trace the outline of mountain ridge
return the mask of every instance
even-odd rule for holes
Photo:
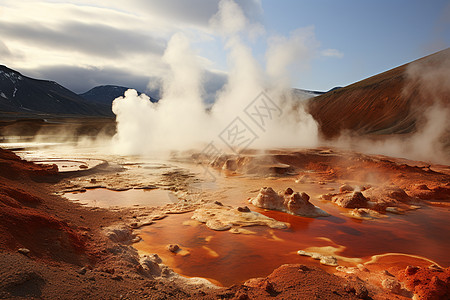
[[[98,85],[87,91],[78,95],[85,99],[89,101],[110,105],[112,104],[112,101],[118,97],[123,96],[126,91],[132,88],[122,86],[114,85]],[[156,102],[160,100],[158,96],[159,90],[149,95],[147,92],[146,95],[150,97],[150,102]],[[138,91],[137,91],[139,96],[143,92]]]
[[[17,113],[38,114],[73,115],[111,117],[112,113],[108,107],[104,105],[96,103],[90,103],[75,93],[53,81],[32,78],[23,75],[19,72],[0,64],[0,111],[5,112]]]

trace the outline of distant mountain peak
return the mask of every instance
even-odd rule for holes
[[[11,80],[14,84],[18,82],[17,81],[23,80],[23,75],[18,72],[8,68],[6,66],[2,65],[0,65],[0,76],[6,77],[7,78]]]
[[[93,88],[86,92],[79,95],[85,99],[93,102],[111,105],[114,99],[118,97],[123,96],[125,92],[131,88],[127,87],[114,85],[101,85]],[[158,91],[149,95],[151,102],[156,102],[160,99],[157,97]],[[143,93],[138,91],[139,95]]]
[[[83,98],[53,81],[35,79],[25,76],[18,72],[3,65],[0,65],[0,112],[8,112],[34,114],[76,115],[93,116],[112,116],[112,112],[110,111],[109,107],[87,102]]]

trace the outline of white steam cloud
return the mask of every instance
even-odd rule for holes
[[[181,34],[175,34],[169,42],[163,58],[170,68],[170,72],[164,80],[162,98],[158,103],[151,103],[148,97],[144,95],[138,96],[135,90],[130,90],[113,102],[113,111],[116,115],[117,125],[117,133],[114,138],[114,149],[121,154],[147,154],[155,151],[199,149],[211,142],[217,141],[216,148],[225,146],[218,137],[237,117],[255,133],[256,139],[250,144],[242,144],[251,148],[282,147],[299,146],[312,147],[317,145],[318,127],[312,116],[306,113],[301,102],[294,97],[290,89],[291,66],[304,66],[317,45],[312,28],[301,29],[293,32],[290,37],[273,37],[268,40],[268,50],[266,54],[266,71],[253,56],[251,49],[245,42],[247,36],[251,38],[264,31],[260,24],[250,24],[240,7],[233,0],[222,0],[219,5],[219,10],[210,22],[212,29],[222,36],[228,55],[229,74],[227,83],[217,94],[215,103],[211,109],[207,110],[203,103],[203,91],[202,70],[195,52],[191,49],[189,40]],[[259,119],[270,115],[264,128],[254,123],[245,111],[255,98],[264,90],[269,97],[273,110],[268,110],[256,104]]]
[[[139,96],[135,90],[128,90],[123,97],[117,98],[113,103],[113,111],[116,115],[117,129],[114,143],[117,152],[125,154],[143,154],[153,151],[177,149],[182,145],[186,147],[192,147],[209,137],[208,133],[210,118],[205,112],[202,101],[202,72],[197,61],[195,53],[191,51],[188,39],[181,34],[175,34],[169,42],[163,58],[170,67],[171,73],[164,79],[162,97],[159,103],[151,103],[149,98],[143,94]]]

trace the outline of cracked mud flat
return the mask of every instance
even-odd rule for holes
[[[161,161],[99,156],[91,157],[108,163],[64,175],[55,183],[46,184],[46,190],[54,192],[53,199],[60,199],[59,194],[100,192],[117,193],[169,193],[179,200],[175,203],[134,204],[116,205],[98,209],[99,200],[86,198],[84,207],[77,208],[75,220],[71,209],[61,214],[57,207],[48,212],[57,221],[49,221],[55,229],[62,229],[70,235],[57,238],[72,247],[48,249],[20,239],[3,245],[14,252],[21,248],[30,249],[29,254],[3,253],[5,261],[13,260],[26,270],[7,279],[3,294],[20,297],[17,287],[28,286],[29,296],[47,296],[56,290],[58,283],[43,269],[47,261],[59,259],[61,268],[50,269],[54,272],[67,272],[67,281],[78,280],[93,295],[102,295],[102,287],[118,281],[114,291],[129,289],[125,297],[134,298],[149,296],[181,298],[192,297],[198,298],[249,297],[304,297],[321,294],[326,298],[346,299],[370,297],[382,299],[387,295],[392,298],[407,299],[414,295],[447,295],[449,258],[446,252],[450,244],[442,235],[448,227],[449,166],[429,166],[421,163],[326,149],[270,151],[264,155],[245,154],[240,157],[227,156],[219,159],[210,166],[216,177],[216,181],[208,181],[203,175],[202,168],[186,155]],[[249,203],[264,186],[281,193],[288,189],[309,195],[311,204],[331,215],[315,218],[308,218],[257,207]],[[43,161],[52,156],[56,159],[77,160],[87,156],[71,157],[58,153],[41,152]],[[219,290],[201,279],[189,280],[182,276],[206,278],[220,286],[235,286]],[[20,156],[36,158],[36,152],[21,152]],[[412,285],[413,277],[421,276],[421,285]],[[288,283],[294,280],[302,281],[295,290]],[[361,193],[366,199],[351,200],[355,193]],[[259,214],[265,218],[266,225],[252,217]],[[37,262],[40,267],[25,267],[28,261]],[[71,221],[59,224],[58,218]],[[97,286],[96,292],[91,288],[94,282]],[[86,212],[92,215],[88,222]],[[139,282],[146,282],[143,289]],[[46,204],[46,196],[40,195]],[[409,265],[417,267],[413,272]]]

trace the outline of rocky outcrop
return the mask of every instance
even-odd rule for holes
[[[310,197],[305,193],[294,192],[291,188],[287,188],[284,193],[277,193],[270,187],[263,187],[257,196],[249,200],[250,203],[261,208],[280,211],[300,216],[309,217],[316,217],[329,216],[329,214],[309,202]]]
[[[427,200],[432,202],[445,201],[450,201],[450,183],[446,183],[445,185],[437,185],[431,186],[424,184],[417,184],[409,188],[408,195],[412,197],[416,197],[422,200]]]
[[[118,243],[128,243],[135,237],[132,232],[132,231],[129,227],[122,225],[113,225],[103,229],[105,236],[109,238],[112,241]]]
[[[354,209],[349,215],[357,218],[368,219],[380,217],[379,212],[383,213],[387,212],[394,213],[402,213],[408,210],[416,209],[420,207],[415,205],[417,199],[408,195],[402,188],[394,185],[388,185],[377,187],[362,188],[358,187],[356,189],[348,185],[340,186],[340,192],[336,194],[327,194],[320,196],[324,200],[331,201],[337,205],[345,208]]]
[[[345,192],[335,196],[332,199],[333,202],[342,207],[347,208],[364,208],[368,207],[368,201],[366,197],[360,192],[353,191],[355,192]]]
[[[264,278],[256,278],[248,280],[243,285],[235,285],[227,289],[228,294],[222,293],[220,298],[247,299],[340,299],[367,299],[368,292],[364,284],[357,285],[357,283],[328,273],[316,267],[301,265],[287,264],[289,265],[283,265],[276,269],[268,276]]]
[[[414,293],[414,299],[450,299],[450,268],[442,268],[432,265],[427,268],[425,267],[409,266],[398,273],[398,279],[402,282],[408,290]]]

